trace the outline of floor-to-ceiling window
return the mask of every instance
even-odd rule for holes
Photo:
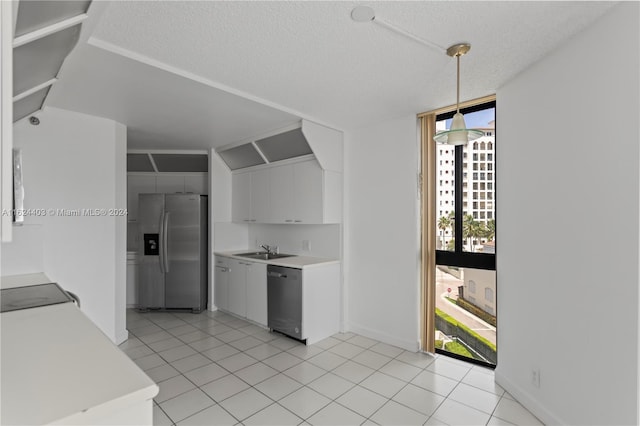
[[[460,111],[464,114],[467,127],[482,130],[483,135],[465,145],[452,146],[435,144],[430,140],[435,132],[448,129],[455,110],[441,111],[423,115],[422,135],[423,139],[423,259],[425,280],[423,286],[424,322],[423,345],[425,349],[493,365],[497,363],[496,326],[496,223],[495,210],[496,163],[495,98],[466,106]]]

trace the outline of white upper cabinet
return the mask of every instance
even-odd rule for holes
[[[128,221],[137,221],[138,205],[138,196],[142,193],[156,193],[156,180],[155,176],[129,175],[128,178],[128,192],[127,196],[128,200]]]
[[[323,171],[316,161],[305,161],[307,162],[296,163],[292,165],[293,169],[293,187],[294,223],[310,223],[312,224],[325,223],[324,205],[323,201],[324,177]]]
[[[207,173],[202,175],[190,175],[184,176],[184,192],[189,193],[208,195],[208,177]]]
[[[156,187],[158,193],[185,193],[184,187],[184,176],[157,176],[156,181]]]
[[[340,223],[342,211],[342,174],[322,169],[315,159],[268,167],[254,171],[234,174],[232,182],[232,217],[235,222],[302,224]]]
[[[257,171],[239,173],[232,175],[232,218],[233,222],[255,223],[265,223],[269,222],[270,212],[270,204],[269,197],[270,191],[268,170],[259,170]]]
[[[270,190],[269,185],[269,175],[268,170],[260,170],[251,172],[251,200],[252,222],[264,223],[269,221],[270,214],[269,209]]]
[[[293,223],[294,219],[294,193],[293,168],[291,164],[283,166],[273,167],[269,169],[269,183],[271,195],[270,200],[271,215],[270,216],[270,222],[277,223]]]
[[[251,173],[249,172],[234,174],[232,178],[232,222],[252,222],[251,199]]]
[[[269,171],[269,175],[271,194],[271,223],[305,223],[316,224],[323,223],[323,172],[315,160],[273,167]]]
[[[206,195],[208,192],[208,174],[204,173],[199,175],[161,175],[139,174],[129,173],[127,177],[127,197],[128,221],[137,221],[138,203],[138,195],[144,193],[193,193]]]

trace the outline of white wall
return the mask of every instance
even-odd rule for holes
[[[497,91],[497,201],[498,361],[496,375],[497,381],[547,424],[638,424],[638,365],[639,143],[639,4],[634,2],[619,5],[599,21]],[[540,389],[531,385],[532,368],[540,368]]]
[[[415,115],[365,127],[345,134],[345,214],[344,237],[344,272],[346,292],[346,322],[348,330],[412,350],[417,350],[419,331],[419,240],[417,182],[420,153]]]
[[[24,121],[17,124],[14,130],[14,146],[23,149],[23,164],[25,188],[25,209],[97,209],[126,208],[126,131],[122,125],[113,121],[53,108],[48,108],[39,115],[41,125],[33,126]],[[10,275],[40,268],[51,279],[80,297],[83,311],[115,342],[123,341],[127,335],[124,324],[126,277],[126,216],[64,216],[47,212],[46,216],[31,216],[26,218],[26,226],[39,235],[16,233],[13,242],[2,244],[2,275]],[[21,265],[22,270],[14,269],[4,261],[12,256],[12,252],[18,253],[25,250],[42,251],[42,265]]]
[[[128,339],[128,332],[126,328],[126,300],[127,296],[126,277],[127,225],[127,216],[114,216],[115,224],[115,245],[114,249],[115,263],[115,296],[114,300],[115,342],[121,343]],[[115,126],[114,154],[113,163],[115,191],[113,202],[114,208],[121,209],[127,209],[127,131],[126,126],[114,122]]]

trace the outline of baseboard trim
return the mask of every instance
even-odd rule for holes
[[[117,332],[115,337],[116,339],[115,344],[118,345],[119,345],[124,342],[129,338],[129,333],[127,329],[124,329]]]
[[[347,331],[351,332],[391,345],[410,351],[415,352],[419,351],[419,346],[417,340],[413,341],[409,340],[401,339],[396,336],[358,324],[357,323],[349,322],[347,326]]]
[[[542,422],[547,425],[558,424],[569,424],[561,419],[545,407],[536,399],[532,395],[513,383],[497,369],[495,371],[495,382],[503,388],[510,394],[523,406],[528,410]]]

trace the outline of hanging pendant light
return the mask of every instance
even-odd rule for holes
[[[453,145],[466,145],[468,141],[476,139],[484,135],[483,131],[476,129],[467,129],[465,123],[463,114],[461,114],[459,109],[460,87],[460,57],[465,54],[470,50],[470,44],[464,43],[451,46],[446,50],[448,56],[456,57],[457,63],[457,90],[456,113],[453,117],[451,125],[449,130],[437,132],[433,139],[438,143]]]

